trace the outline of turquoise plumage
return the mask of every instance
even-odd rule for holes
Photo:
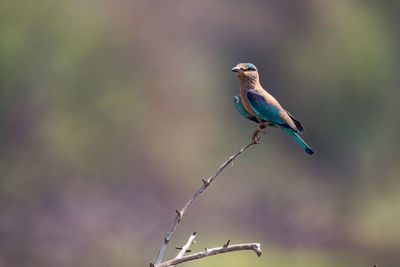
[[[301,123],[293,117],[290,113],[283,109],[276,99],[260,86],[257,68],[252,63],[241,63],[232,69],[232,71],[236,72],[240,81],[240,95],[234,96],[234,105],[239,114],[246,118],[259,124],[259,129],[265,128],[267,125],[276,126],[280,128],[287,133],[304,149],[306,153],[310,155],[314,153],[307,143],[298,135],[303,129]],[[253,142],[255,137],[253,134]]]
[[[234,95],[234,102],[233,102],[236,109],[239,113],[239,114],[247,119],[248,119],[257,123],[259,122],[256,117],[256,116],[251,115],[243,106],[241,100],[240,95],[236,95],[235,97]]]

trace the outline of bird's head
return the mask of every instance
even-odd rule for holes
[[[257,82],[258,80],[258,71],[255,65],[251,63],[238,63],[233,69],[232,67],[232,71],[236,73],[240,81],[241,80],[242,81],[247,80],[253,82]]]

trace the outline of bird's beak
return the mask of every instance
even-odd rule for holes
[[[232,71],[235,72],[240,72],[241,70],[241,68],[237,66],[236,65],[233,69],[232,67]]]

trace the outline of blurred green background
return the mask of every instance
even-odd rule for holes
[[[191,207],[174,235],[164,258],[168,259],[178,253],[172,247],[182,245],[193,231],[198,231],[197,244],[191,248],[195,251],[220,245],[229,238],[234,242],[262,242],[263,256],[258,258],[251,252],[236,252],[187,263],[181,266],[347,266],[400,266],[400,119],[400,58],[400,1],[281,1],[277,0],[263,1],[98,1],[4,0],[0,5],[0,266],[146,266],[155,259],[163,236],[173,221],[175,208],[180,208],[201,183],[200,178],[207,177],[228,157],[248,142],[255,125],[239,116],[232,104],[232,97],[238,93],[238,81],[230,69],[239,62],[252,62],[259,68],[262,84],[306,126],[304,137],[317,152],[309,157],[283,132],[271,128],[263,137],[261,145],[253,147],[237,159]]]

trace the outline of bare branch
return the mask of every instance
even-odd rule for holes
[[[190,246],[193,242],[196,236],[196,232],[194,232],[189,238],[186,244],[182,247],[180,251],[175,258],[175,259],[182,258],[183,256],[188,250]]]
[[[197,190],[183,207],[180,211],[175,210],[177,214],[174,221],[172,225],[168,231],[163,241],[157,256],[156,265],[161,263],[164,252],[171,237],[181,219],[188,208],[193,201],[197,198],[199,194],[203,192],[226,167],[237,157],[251,146],[257,144],[260,138],[258,136],[259,131],[255,131],[254,135],[258,138],[253,138],[251,142],[243,147],[236,153],[228,158],[216,171],[213,175],[212,175],[206,180],[202,178],[203,183],[201,187]]]
[[[160,264],[152,265],[150,266],[159,267],[167,267],[176,265],[181,263],[198,259],[223,253],[238,251],[243,250],[252,250],[258,255],[256,256],[261,256],[262,252],[261,251],[260,244],[258,243],[250,243],[246,244],[241,244],[226,246],[218,247],[210,249],[205,249],[207,250],[197,253],[188,255],[180,258],[176,258],[171,260],[166,261]]]

